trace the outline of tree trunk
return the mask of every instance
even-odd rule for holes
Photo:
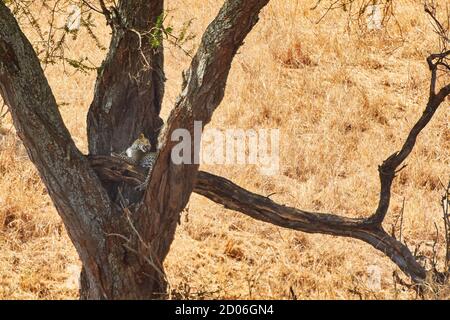
[[[143,36],[153,28],[157,19],[163,14],[163,0],[141,0],[137,1],[120,1],[116,18],[109,21],[113,32],[108,54],[99,71],[93,101],[88,112],[88,132],[89,152],[93,155],[109,155],[112,151],[119,152],[124,150],[142,133],[149,137],[155,150],[157,143],[157,138],[163,122],[159,115],[164,92],[163,47],[152,48],[148,37]],[[103,254],[108,256],[109,267],[101,267],[109,271],[106,282],[114,285],[113,294],[107,298],[141,298],[164,298],[167,285],[162,264],[165,257],[154,252],[151,239],[143,239],[135,225],[134,217],[137,211],[150,216],[146,206],[141,205],[142,194],[125,184],[103,181],[103,185],[119,212],[115,220],[107,227],[112,235],[107,238],[107,248]],[[83,271],[80,292],[81,298],[99,298],[96,279],[89,280],[87,273]],[[159,226],[154,220],[151,228]],[[162,235],[172,238],[170,235]]]
[[[154,254],[152,246],[139,235],[132,222],[131,212],[120,212],[115,218],[114,224],[110,226],[110,232],[106,231],[106,245],[104,249],[100,254],[105,256],[105,264],[98,267],[98,273],[86,272],[88,266],[84,263],[80,278],[80,299],[163,299],[167,297],[167,283],[164,270],[162,263],[165,258]],[[103,291],[106,286],[109,291]]]

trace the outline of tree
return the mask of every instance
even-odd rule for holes
[[[18,134],[25,146],[31,160],[36,166],[63,221],[82,262],[80,296],[84,299],[132,299],[165,298],[167,287],[163,262],[169,251],[180,216],[192,192],[196,192],[230,209],[239,211],[256,219],[295,230],[356,238],[368,243],[385,254],[416,282],[424,281],[426,272],[406,246],[384,231],[382,224],[389,207],[391,185],[396,173],[413,149],[417,137],[429,122],[437,109],[450,93],[450,84],[436,89],[436,77],[439,67],[446,66],[449,50],[430,57],[428,61],[432,77],[428,102],[423,114],[412,129],[400,151],[387,158],[379,168],[381,186],[379,204],[374,213],[365,219],[352,219],[330,214],[308,212],[278,204],[267,198],[243,189],[226,179],[206,172],[199,172],[198,164],[176,164],[171,161],[171,150],[178,143],[170,138],[176,129],[184,128],[194,135],[194,121],[201,121],[203,126],[207,125],[222,99],[233,57],[257,21],[260,10],[267,4],[269,0],[227,0],[202,37],[201,43],[184,77],[182,89],[164,129],[159,133],[162,123],[159,115],[164,89],[163,48],[142,39],[158,25],[163,14],[163,0],[137,0],[133,1],[120,1],[117,7],[108,8],[103,1],[99,1],[100,8],[113,32],[108,54],[99,71],[93,101],[89,109],[88,124],[89,155],[85,156],[76,147],[64,124],[36,53],[7,6],[0,2],[0,92],[10,111]],[[133,186],[145,180],[145,173],[109,156],[111,150],[124,150],[142,131],[155,142],[159,136],[160,146],[157,159],[144,192],[137,191]]]

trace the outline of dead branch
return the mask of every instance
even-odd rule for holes
[[[318,233],[355,238],[364,241],[385,254],[400,267],[399,268],[418,282],[425,278],[425,270],[416,261],[407,247],[386,233],[381,226],[372,225],[369,220],[347,218],[325,213],[313,213],[278,204],[267,198],[248,191],[234,184],[230,180],[200,171],[193,191],[206,197],[215,202],[222,204],[226,208],[241,212],[253,218],[279,226],[309,233]]]
[[[441,89],[437,93],[435,92],[436,82],[437,65],[433,62],[435,55],[431,55],[427,60],[430,66],[432,73],[430,88],[430,95],[425,109],[422,115],[410,131],[400,151],[396,152],[386,159],[378,168],[381,187],[378,206],[374,214],[370,219],[375,224],[381,225],[387,213],[390,204],[391,190],[392,183],[397,173],[405,167],[405,165],[399,168],[412,151],[415,145],[418,136],[421,132],[431,120],[436,111],[450,93],[450,84],[448,84]]]

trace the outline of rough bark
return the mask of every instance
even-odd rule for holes
[[[116,18],[109,22],[112,29],[112,36],[108,53],[99,71],[95,91],[95,95],[88,114],[88,131],[89,153],[99,155],[109,155],[111,151],[122,152],[141,132],[150,138],[155,146],[158,132],[163,122],[159,116],[164,90],[165,77],[163,70],[164,59],[162,46],[158,48],[152,48],[149,39],[146,35],[153,28],[156,20],[163,12],[164,0],[139,0],[135,1],[120,1]]]
[[[9,9],[0,2],[0,83],[1,93],[10,109],[16,129],[26,148],[30,158],[36,166],[61,217],[82,261],[83,267],[81,278],[81,298],[96,299],[137,299],[161,297],[165,293],[164,276],[158,269],[158,262],[151,264],[138,236],[134,231],[129,211],[123,210],[111,201],[101,182],[89,163],[76,147],[64,125],[55,100],[33,48],[21,31]]]
[[[108,218],[112,213],[109,199],[97,176],[73,142],[67,129],[64,125],[52,93],[33,48],[21,31],[10,11],[4,4],[0,1],[0,86],[1,94],[9,107],[18,135],[22,140],[30,158],[36,166],[62,219],[86,269],[86,274],[89,281],[102,278],[98,276],[99,269],[104,265],[105,255],[99,253],[106,251],[106,242],[103,233],[104,225],[103,220]],[[92,287],[96,287],[98,297],[103,295],[101,286],[91,283]]]

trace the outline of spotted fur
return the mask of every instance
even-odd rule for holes
[[[156,160],[157,153],[151,151],[151,145],[150,141],[146,138],[144,134],[140,134],[138,138],[134,141],[132,145],[120,154],[112,153],[111,155],[115,157],[120,158],[131,164],[144,168],[148,169],[148,174],[146,179],[144,183],[137,188],[142,191],[148,183],[151,171]]]

